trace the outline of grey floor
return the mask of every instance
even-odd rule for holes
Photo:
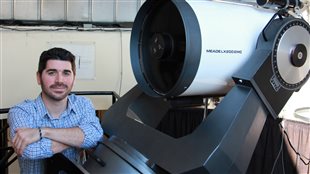
[[[20,172],[18,161],[16,160],[15,162],[10,165],[8,170],[8,174],[19,174]],[[10,160],[16,156],[16,154],[13,154]],[[10,146],[10,143],[8,143],[8,146]]]
[[[19,174],[19,170],[20,172],[19,167],[17,159],[15,162],[10,165],[8,170],[8,174]]]

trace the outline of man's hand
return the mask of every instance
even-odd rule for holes
[[[12,145],[14,149],[17,154],[18,155],[22,155],[24,150],[25,149],[27,145],[31,144],[39,140],[40,140],[40,134],[38,129],[36,128],[17,128],[15,133],[16,133],[12,141]]]

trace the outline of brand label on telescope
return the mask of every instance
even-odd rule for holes
[[[279,81],[278,80],[275,75],[273,75],[270,80],[270,82],[275,91],[278,92],[281,87],[281,85]]]
[[[206,52],[209,53],[215,53],[230,54],[242,54],[242,50],[230,50],[216,49],[207,49]]]

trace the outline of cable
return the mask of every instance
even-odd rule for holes
[[[273,174],[274,170],[278,160],[281,153],[282,151],[282,164],[284,164],[283,161],[283,140],[284,138],[282,133],[281,139],[281,143],[279,151],[275,161],[272,168],[271,174]],[[284,174],[285,174],[285,170],[283,169]]]
[[[305,156],[301,154],[296,150],[292,144],[288,135],[286,131],[281,124],[282,123],[279,123],[280,127],[283,131],[283,132],[286,137],[289,144],[289,145],[293,151],[294,151],[298,158],[302,161],[304,165],[310,165],[310,159]]]
[[[80,32],[85,31],[89,32],[92,31],[129,31],[132,29],[130,28],[107,28],[99,27],[91,28],[77,27],[79,26],[73,27],[69,27],[63,26],[65,27],[49,26],[33,26],[29,27],[21,26],[10,26],[0,25],[0,28],[7,30],[18,31],[82,31]]]
[[[3,49],[2,51],[3,47],[3,40],[2,36],[3,38],[2,30],[0,30],[0,84],[3,85],[3,81],[2,83],[3,79]],[[0,96],[3,96],[3,88],[1,85],[0,92]],[[3,100],[2,98],[4,97],[1,97],[0,100],[0,105],[2,108],[3,104]]]
[[[282,162],[283,166],[282,164],[282,170],[284,174],[285,174],[284,160],[283,148],[282,150]],[[283,133],[282,135],[282,142],[283,140]],[[283,147],[283,146],[282,145],[282,147]]]
[[[281,138],[281,143],[280,148],[274,163],[272,169],[271,174],[273,174],[275,169],[275,167],[278,161],[281,154],[282,154],[282,173],[285,174],[284,161],[283,148],[284,136],[284,134],[288,142],[290,147],[301,161],[302,161],[303,164],[307,166],[308,165],[310,165],[310,159],[305,156],[301,154],[296,150],[292,144],[290,139],[287,133],[287,132],[281,124],[281,122],[279,122],[279,126],[280,128],[283,132]]]
[[[121,95],[121,92],[123,80],[123,40],[122,42],[123,38],[123,34],[121,30],[120,32],[120,50],[121,48],[120,55],[121,53],[120,58],[120,62],[121,60],[120,65],[120,80],[119,93],[117,94]]]

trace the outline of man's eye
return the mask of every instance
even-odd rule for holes
[[[71,72],[64,72],[65,77],[66,76],[70,76],[71,74]]]
[[[55,72],[51,71],[50,72],[49,70],[48,75],[52,76],[56,74]]]

